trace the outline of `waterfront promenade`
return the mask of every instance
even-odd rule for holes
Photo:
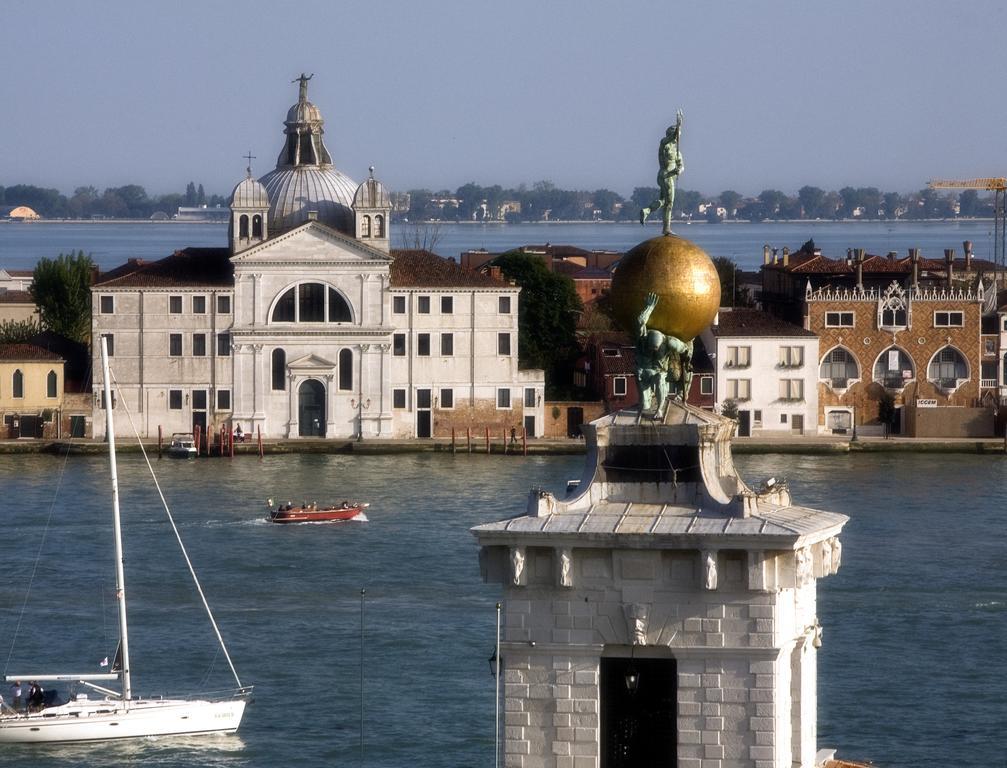
[[[519,439],[515,444],[498,437],[487,445],[484,439],[473,439],[470,448],[463,439],[452,442],[450,438],[411,439],[346,439],[302,438],[290,440],[262,439],[262,453],[269,455],[298,454],[344,454],[377,455],[422,453],[468,453],[518,457],[523,455],[556,456],[585,454],[586,446],[582,439],[560,438],[536,438],[528,440],[526,452]],[[779,454],[818,455],[859,453],[1007,454],[1007,442],[1002,438],[923,438],[866,436],[855,439],[848,435],[814,435],[810,436],[736,437],[732,442],[733,453],[741,455]],[[56,441],[19,439],[0,441],[0,454],[62,454],[66,452],[85,455],[103,454],[108,450],[104,442],[92,440]],[[239,457],[256,456],[260,450],[255,440],[234,444],[234,456]],[[127,442],[116,447],[120,453],[139,452],[139,444]],[[143,444],[150,455],[157,456],[157,440],[145,440]],[[208,458],[220,458],[219,446],[215,443]],[[166,457],[168,444],[164,442],[163,449]]]

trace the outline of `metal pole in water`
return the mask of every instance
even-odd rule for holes
[[[499,601],[496,605],[496,639],[495,664],[495,767],[499,768],[500,750],[500,675],[501,657],[500,648],[501,626],[501,604]]]
[[[360,730],[360,757],[361,767],[364,763],[364,601],[366,589],[360,589]]]

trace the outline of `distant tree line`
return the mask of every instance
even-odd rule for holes
[[[77,187],[71,196],[67,197],[55,189],[20,184],[0,187],[0,205],[26,205],[45,218],[63,218],[80,219],[105,218],[148,219],[156,213],[162,213],[170,217],[174,215],[179,207],[206,205],[212,207],[217,205],[226,206],[230,203],[227,198],[217,195],[206,196],[202,184],[189,183],[184,194],[174,193],[150,197],[142,186],[134,185],[107,188],[101,192],[93,186]]]
[[[895,192],[884,192],[874,187],[845,187],[837,191],[829,191],[813,186],[804,186],[794,196],[769,188],[754,197],[747,197],[733,190],[726,190],[712,196],[694,190],[678,189],[673,210],[677,218],[712,221],[734,220],[847,219],[938,219],[960,217],[993,217],[993,197],[966,189],[959,194],[939,192],[928,188],[906,195]],[[540,181],[529,187],[522,185],[513,189],[468,183],[455,190],[414,189],[396,197],[396,213],[413,221],[507,221],[514,222],[619,220],[637,220],[640,209],[658,197],[657,187],[636,187],[628,199],[608,189],[589,191],[563,190],[548,181]]]
[[[929,219],[993,217],[993,196],[966,189],[958,194],[925,189],[905,195],[872,187],[844,187],[835,192],[805,185],[794,196],[769,188],[750,198],[730,189],[711,196],[694,190],[678,189],[673,210],[677,218],[715,222],[724,220],[871,219]],[[454,190],[413,189],[393,196],[396,218],[414,221],[502,221],[515,222],[568,221],[632,221],[638,218],[640,209],[659,196],[656,187],[636,187],[628,199],[611,190],[564,190],[547,180],[511,188],[468,183]],[[185,192],[150,197],[141,185],[110,187],[100,192],[94,186],[78,187],[69,198],[55,189],[19,184],[0,188],[0,205],[27,205],[46,218],[125,218],[146,219],[159,212],[171,217],[182,206],[228,206],[229,199],[219,195],[206,195],[202,185],[189,182]]]

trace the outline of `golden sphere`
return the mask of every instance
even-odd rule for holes
[[[663,235],[640,243],[624,255],[614,273],[611,288],[611,301],[616,319],[630,335],[636,336],[638,316],[644,308],[648,293],[655,292],[660,300],[647,323],[648,328],[655,329],[686,342],[691,341],[711,324],[719,308],[721,293],[719,275],[710,257],[695,243],[674,235]]]

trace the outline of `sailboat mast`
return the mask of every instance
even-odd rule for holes
[[[112,498],[116,580],[116,600],[118,605],[121,663],[122,698],[127,707],[131,697],[130,665],[129,658],[122,541],[117,474],[113,409],[107,349],[107,339],[101,335],[100,344],[103,378],[103,390],[106,415],[106,436],[109,447],[110,471],[112,487]]]

